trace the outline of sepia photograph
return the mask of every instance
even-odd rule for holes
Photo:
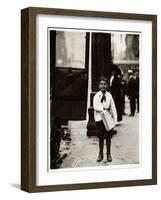
[[[156,46],[157,36],[157,16],[140,14],[103,12],[53,9],[49,8],[25,8],[22,12],[22,117],[21,174],[22,189],[29,192],[100,188],[142,185],[153,185],[157,183],[157,95],[156,91],[157,85],[157,50]]]
[[[48,28],[48,96],[48,124],[50,128],[48,131],[48,171],[61,169],[110,166],[131,167],[139,166],[141,159],[140,147],[141,133],[139,128],[140,124],[140,70],[141,32],[132,32],[109,30],[93,30],[53,28]]]

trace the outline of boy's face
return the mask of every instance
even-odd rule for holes
[[[106,81],[101,80],[99,84],[99,88],[103,93],[107,91],[108,85]]]

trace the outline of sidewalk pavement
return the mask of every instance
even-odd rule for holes
[[[87,131],[86,127],[87,125],[87,121],[69,121],[69,129],[71,133],[71,141],[61,141],[61,145],[60,152],[64,157],[63,162],[60,168],[86,167],[99,166],[113,165],[130,164],[135,164],[139,163],[139,114],[136,113],[134,117],[129,117],[128,115],[124,115],[121,124],[114,129],[117,130],[117,134],[113,136],[112,141],[111,148],[111,152],[113,160],[112,163],[106,162],[106,145],[104,145],[104,159],[100,163],[96,162],[98,155],[98,141],[97,137],[87,137]],[[129,104],[127,101],[125,110],[129,115]]]

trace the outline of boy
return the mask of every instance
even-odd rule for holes
[[[101,117],[101,112],[104,110],[108,110],[116,123],[117,121],[117,114],[114,102],[112,96],[108,91],[107,93],[108,86],[108,82],[105,76],[100,77],[100,78],[98,82],[98,86],[100,90],[100,91],[95,94],[93,102],[94,106],[94,116],[96,123],[97,129],[97,133],[99,140],[99,153],[98,157],[97,162],[99,162],[103,160],[103,155],[104,139],[106,140],[107,156],[107,160],[108,162],[112,162],[111,151],[111,146],[112,130],[108,131],[106,130]]]

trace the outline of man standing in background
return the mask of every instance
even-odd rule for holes
[[[113,67],[112,69],[110,81],[110,91],[114,100],[115,106],[116,106],[117,114],[117,125],[119,125],[119,124],[122,120],[122,93],[121,76],[121,70],[116,66],[118,65],[114,65],[111,67]]]
[[[136,102],[137,88],[136,80],[134,76],[134,71],[131,71],[130,69],[129,75],[128,90],[128,95],[130,102],[130,110],[131,112],[129,116],[131,117],[135,115],[136,106]]]
[[[136,105],[137,111],[139,114],[139,73],[137,70],[135,73],[134,79],[135,77],[136,83]]]

